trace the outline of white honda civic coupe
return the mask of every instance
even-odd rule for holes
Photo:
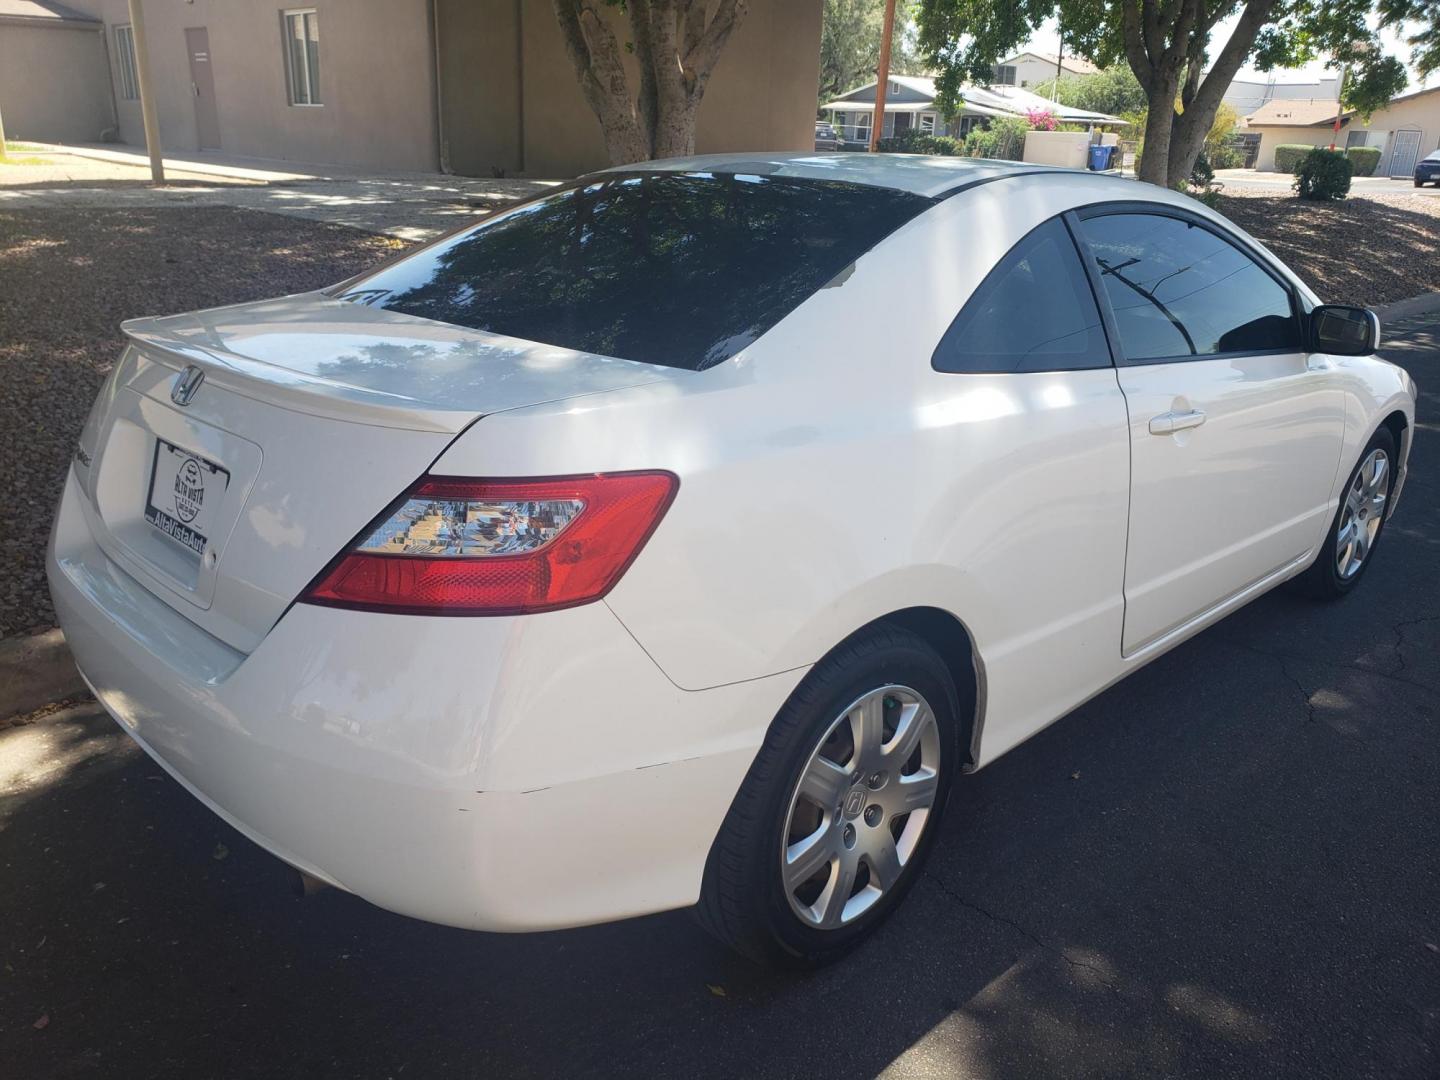
[[[55,604],[78,666],[104,706],[163,767],[227,822],[302,872],[408,916],[497,932],[569,927],[695,904],[705,927],[752,956],[803,963],[836,957],[877,926],[915,881],[953,784],[1137,668],[1288,578],[1321,597],[1343,597],[1363,578],[1400,492],[1412,435],[1415,388],[1405,372],[1374,356],[1380,326],[1367,310],[1325,305],[1265,248],[1191,198],[1130,180],[1013,163],[856,154],[724,156],[665,161],[591,175],[323,292],[124,324],[128,342],[82,433],[59,508],[47,563]]]

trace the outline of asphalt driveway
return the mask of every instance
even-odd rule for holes
[[[709,944],[680,912],[594,929],[520,937],[478,935],[411,922],[334,891],[300,901],[287,894],[287,871],[199,806],[88,705],[0,732],[0,992],[0,1061],[13,1077],[128,1076],[958,1076],[1435,1077],[1440,1071],[1440,474],[1440,322],[1398,326],[1391,356],[1410,367],[1425,392],[1410,484],[1367,581],[1354,597],[1326,607],[1273,593],[1140,672],[960,786],[929,871],[895,919],[850,960],[808,977],[763,972]]]

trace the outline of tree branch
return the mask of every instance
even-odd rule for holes
[[[1132,70],[1147,95],[1151,92],[1154,76],[1154,71],[1144,44],[1143,18],[1139,4],[1132,0],[1124,0],[1121,5],[1124,52]]]
[[[681,62],[682,71],[693,74],[692,94],[702,92],[728,39],[744,18],[749,10],[747,0],[719,0],[716,10],[695,46],[687,51]]]

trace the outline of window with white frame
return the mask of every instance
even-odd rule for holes
[[[919,117],[918,127],[921,132],[928,134],[933,134],[936,127],[936,114],[932,113],[921,113]]]
[[[1015,86],[1017,81],[1017,69],[1015,65],[996,65],[994,69],[993,85]]]
[[[856,140],[869,144],[873,118],[873,113],[861,111],[854,114],[854,128]]]
[[[137,100],[139,96],[137,71],[135,57],[133,31],[129,24],[114,27],[115,60],[121,97],[125,100]]]
[[[292,105],[313,106],[321,104],[320,83],[318,17],[315,9],[295,9],[282,12],[282,30],[284,42],[289,100]]]

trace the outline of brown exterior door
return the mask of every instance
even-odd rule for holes
[[[185,35],[189,60],[196,120],[198,146],[202,149],[217,149],[221,146],[211,58],[209,49],[207,28],[185,28]]]

